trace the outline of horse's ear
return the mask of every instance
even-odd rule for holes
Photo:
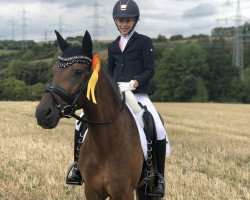
[[[82,44],[83,50],[86,55],[91,58],[93,57],[92,53],[93,49],[93,46],[91,37],[88,31],[86,31],[84,36],[82,40]]]
[[[69,46],[70,46],[68,42],[65,40],[63,38],[60,34],[60,33],[55,30],[56,35],[57,37],[57,41],[60,48],[63,53]]]

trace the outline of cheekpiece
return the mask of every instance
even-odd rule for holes
[[[57,64],[58,68],[64,68],[69,66],[75,63],[82,63],[87,64],[90,68],[92,64],[92,60],[89,57],[85,56],[75,56],[71,57],[63,58],[59,56],[58,59]]]

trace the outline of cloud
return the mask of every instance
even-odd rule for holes
[[[210,4],[201,4],[197,6],[184,12],[183,17],[184,18],[197,18],[201,17],[210,16],[217,14],[217,10],[216,7]]]
[[[230,0],[228,0],[222,5],[228,7],[232,6],[232,2],[231,4]]]
[[[46,30],[48,39],[55,39],[53,29],[59,29],[60,21],[61,16],[63,33],[64,37],[71,36],[82,35],[87,28],[92,35],[94,35],[94,16],[95,12],[93,5],[96,1],[82,0],[0,0],[2,9],[0,15],[0,39],[11,39],[12,27],[10,21],[14,18],[16,23],[15,30],[15,39],[21,39],[23,10],[27,11],[25,18],[27,18],[27,38],[30,39],[40,40],[44,39]],[[157,0],[151,1],[139,0],[135,0],[140,9],[141,17],[139,22],[135,28],[138,32],[155,38],[158,34],[162,34],[168,36],[179,34],[189,36],[193,34],[204,33],[210,34],[211,29],[217,26],[217,19],[224,17],[229,17],[234,16],[237,2],[233,0]],[[99,29],[99,39],[114,39],[119,33],[117,30],[112,18],[112,11],[115,4],[118,0],[106,0],[104,1],[98,0],[98,4],[102,5],[98,9],[98,25],[106,29]],[[242,15],[249,18],[250,0],[241,0],[241,7]]]
[[[36,1],[32,0],[10,0],[6,1],[4,0],[0,0],[0,3],[3,4],[23,4],[21,5],[30,4],[53,4],[62,5],[68,8],[77,8],[82,6],[91,4],[89,0],[57,0],[40,0]]]
[[[77,8],[87,6],[94,5],[94,1],[82,0],[75,0],[73,1],[66,1],[64,5],[68,8]],[[84,10],[83,11],[84,13]],[[85,11],[86,13],[86,10]]]

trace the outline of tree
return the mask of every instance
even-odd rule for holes
[[[22,81],[14,79],[16,78],[11,77],[0,81],[0,99],[3,100],[29,100],[30,98],[30,94],[29,87]]]
[[[209,101],[222,102],[234,102],[238,100],[239,92],[239,87],[238,83],[240,83],[238,70],[232,64],[232,50],[228,43],[222,38],[218,38],[220,39],[215,39],[204,48],[207,53],[207,60],[209,68],[209,72],[205,78],[206,82],[206,86],[208,89]]]
[[[19,80],[21,80],[25,82],[26,84],[31,85],[38,83],[45,83],[49,81],[50,68],[51,68],[50,64],[46,62],[41,61],[39,62],[32,62],[34,63],[28,62],[24,62],[16,60],[15,60],[11,62],[9,66],[9,74]]]
[[[200,77],[197,79],[196,88],[196,93],[192,96],[191,101],[194,102],[207,102],[208,100],[208,95],[207,88],[206,88],[204,80]]]
[[[158,42],[167,42],[167,38],[163,35],[159,34],[156,39],[155,41]]]
[[[44,88],[44,84],[40,83],[38,83],[36,84],[28,87],[30,87],[29,91],[30,89],[30,99],[28,100],[37,100],[41,99],[41,98],[43,94]]]
[[[243,92],[243,96],[242,101],[245,103],[250,103],[250,68],[247,68],[245,71],[244,81],[243,84],[243,89],[244,87]]]
[[[208,70],[206,62],[206,56],[204,51],[197,45],[193,43],[187,43],[185,44],[180,44],[176,45],[173,49],[167,49],[163,52],[163,56],[159,63],[154,80],[156,90],[154,95],[153,100],[164,101],[191,101],[193,96],[196,94],[197,88],[198,79],[203,79]]]
[[[182,40],[183,38],[183,36],[181,35],[174,35],[170,37],[171,42],[172,41],[177,40]]]

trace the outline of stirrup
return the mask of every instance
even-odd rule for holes
[[[157,179],[158,180],[158,184],[162,184],[163,186],[163,194],[159,194],[153,193],[152,189],[154,188],[154,184],[156,183],[153,183],[153,187],[151,188],[149,187],[149,183],[146,183],[145,188],[145,195],[149,197],[164,197],[165,193],[164,188],[164,181],[160,180],[165,178],[160,174],[158,173],[154,175],[154,179]]]
[[[82,185],[84,181],[83,180],[81,176],[80,171],[77,169],[76,168],[77,163],[75,161],[69,168],[66,175],[66,184],[71,185]],[[70,177],[69,176],[70,172],[72,171],[75,170],[75,177],[74,176],[73,171],[71,176],[72,177]],[[70,181],[68,180],[71,178],[72,179],[76,178],[74,179],[76,180],[72,180]],[[78,173],[80,174],[77,174]]]

